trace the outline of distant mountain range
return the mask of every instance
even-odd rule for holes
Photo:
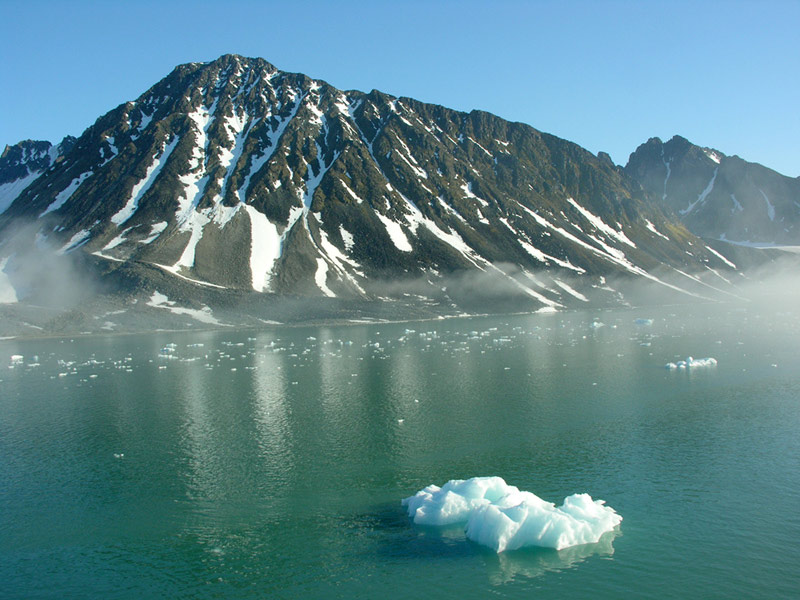
[[[329,299],[330,315],[375,302],[433,314],[502,310],[520,306],[530,310],[625,303],[627,284],[649,283],[661,298],[705,297],[735,293],[732,277],[762,256],[716,240],[797,244],[800,182],[751,163],[697,146],[677,136],[665,144],[653,138],[634,152],[626,168],[616,167],[606,154],[594,155],[573,143],[478,110],[466,113],[378,92],[342,91],[305,75],[282,72],[264,60],[227,55],[212,62],[181,65],[137,99],[104,114],[78,138],[67,138],[57,145],[29,140],[6,148],[0,159],[0,301],[31,305],[61,294],[46,271],[66,271],[93,282],[81,298],[113,298],[120,306],[172,310],[237,310],[244,315],[274,316],[267,307],[299,305],[299,299]]]

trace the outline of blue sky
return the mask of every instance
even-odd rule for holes
[[[0,145],[28,138],[58,141],[66,134],[78,135],[97,118],[119,104],[135,98],[181,63],[212,60],[225,52],[265,58],[280,69],[305,73],[342,89],[380,90],[462,110],[481,109],[579,143],[593,152],[606,150],[619,165],[648,137],[682,135],[693,142],[764,164],[790,176],[800,176],[800,4],[797,0],[749,2],[546,1],[374,2],[246,1],[87,1],[0,0],[0,34],[4,51],[0,65]]]

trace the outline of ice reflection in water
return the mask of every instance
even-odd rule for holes
[[[603,534],[597,543],[574,546],[560,550],[534,548],[496,554],[486,552],[485,559],[489,581],[494,585],[502,585],[518,579],[539,577],[551,571],[561,571],[575,567],[587,559],[594,556],[607,558],[614,554],[613,540],[620,535],[620,529]]]

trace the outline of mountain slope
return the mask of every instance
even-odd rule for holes
[[[14,200],[46,170],[62,157],[74,144],[75,138],[69,136],[55,147],[50,142],[26,140],[13,146],[6,146],[0,158],[0,213],[5,212]]]
[[[604,155],[598,157],[572,143],[480,111],[465,113],[377,92],[342,91],[301,74],[283,73],[265,61],[228,55],[212,62],[182,65],[136,100],[109,111],[75,141],[58,149],[35,146],[43,162],[19,161],[0,170],[12,198],[0,210],[0,254],[13,284],[14,262],[33,243],[52,248],[58,256],[84,256],[111,290],[155,290],[154,271],[166,275],[173,285],[241,294],[310,296],[369,299],[417,295],[427,300],[448,296],[447,284],[472,272],[486,277],[469,288],[478,295],[494,291],[525,297],[533,307],[557,308],[619,299],[606,280],[618,278],[658,283],[662,292],[697,295],[728,287],[732,262],[708,247],[648,199],[642,189]],[[20,146],[7,149],[4,155],[33,154]],[[26,223],[26,236],[16,235],[17,224]]]
[[[759,164],[747,162],[736,156],[729,157],[713,149],[699,147],[676,135],[666,143],[655,137],[643,144],[631,155],[625,171],[642,185],[645,190],[678,214],[693,233],[703,237],[760,245],[800,245],[800,178],[789,178]]]

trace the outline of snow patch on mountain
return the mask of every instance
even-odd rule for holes
[[[349,232],[342,226],[340,224],[339,232],[345,246],[345,251],[351,251],[354,245],[354,239],[353,235]]]
[[[154,223],[151,227],[151,231],[149,235],[146,239],[141,240],[141,244],[148,244],[154,241],[168,226],[168,222],[164,221],[162,222]]]
[[[335,295],[327,286],[328,263],[322,258],[316,258],[317,265],[317,269],[315,273],[315,282],[324,295],[328,297],[335,297]]]
[[[39,218],[59,209],[68,201],[86,179],[93,175],[93,171],[87,171],[76,178],[63,190],[57,195],[55,199],[39,216]]]
[[[189,169],[189,173],[179,176],[179,180],[184,186],[184,193],[179,199],[179,206],[176,217],[181,230],[194,230],[197,225],[190,218],[201,198],[209,179],[205,168],[207,160],[208,140],[208,131],[214,118],[219,99],[215,99],[211,107],[202,107],[187,115],[194,125],[195,139]]]
[[[180,139],[176,136],[172,141],[161,148],[159,152],[154,155],[152,164],[148,167],[144,177],[133,186],[130,197],[123,208],[110,218],[115,225],[120,226],[133,216],[137,209],[140,201],[150,188],[158,176]]]
[[[196,247],[202,237],[204,228],[212,220],[204,213],[192,211],[183,222],[181,226],[181,231],[185,232],[190,231],[190,238],[180,258],[172,267],[179,269],[182,267],[190,269],[194,266]]]
[[[706,245],[706,249],[721,260],[726,264],[735,270],[737,267],[734,263],[712,248]]]
[[[25,176],[13,181],[2,184],[0,184],[0,214],[4,213],[26,188],[32,184],[41,174],[41,171],[30,172]]]
[[[646,228],[653,233],[662,238],[669,241],[669,237],[663,234],[656,229],[652,222],[647,219],[645,219]]]
[[[637,246],[627,237],[623,231],[618,231],[608,225],[599,217],[595,215],[579,204],[572,198],[568,196],[567,201],[588,221],[599,231],[612,238],[633,248]]]
[[[557,279],[554,279],[554,283],[562,289],[571,295],[580,300],[584,302],[589,302],[589,299],[584,295],[579,292],[566,283],[561,281]]]
[[[703,153],[711,160],[717,164],[720,164],[722,156],[715,151],[709,148],[702,148]]]
[[[213,316],[211,309],[207,306],[204,306],[200,309],[192,309],[185,307],[178,306],[176,302],[171,300],[165,295],[155,290],[147,304],[148,306],[165,309],[177,315],[187,315],[203,323],[211,325],[220,326],[226,325]]]
[[[767,214],[770,221],[775,221],[775,209],[773,205],[770,201],[766,194],[760,188],[759,191],[764,199],[766,203],[767,209]]]
[[[490,203],[484,199],[476,195],[473,191],[473,187],[471,181],[462,185],[461,188],[464,193],[464,197],[470,199],[475,200],[485,207],[489,207]]]
[[[411,252],[413,249],[400,224],[377,212],[376,215],[384,225],[385,228],[392,242],[399,251],[406,252]]]
[[[250,266],[252,278],[252,286],[255,291],[262,292],[269,291],[269,281],[275,262],[280,255],[281,247],[281,238],[275,225],[269,221],[265,215],[251,206],[246,205],[245,209],[250,219],[251,227],[251,245]]]
[[[692,202],[688,207],[679,211],[680,215],[685,215],[689,213],[694,209],[696,205],[705,201],[706,197],[710,194],[713,189],[714,185],[718,172],[718,168],[715,168],[714,172],[711,179],[706,187],[699,195],[696,201]]]
[[[277,124],[274,129],[267,133],[265,142],[268,144],[262,154],[254,158],[250,158],[250,164],[246,175],[242,184],[237,191],[238,196],[241,201],[246,202],[251,178],[271,159],[279,145],[280,140],[289,124],[294,120],[305,96],[302,96],[298,99],[293,95],[293,107],[289,115],[286,119],[282,119],[272,116],[271,118],[276,120]]]
[[[81,230],[74,234],[67,243],[62,246],[56,253],[62,255],[73,251],[89,241],[91,232],[88,230]]]

